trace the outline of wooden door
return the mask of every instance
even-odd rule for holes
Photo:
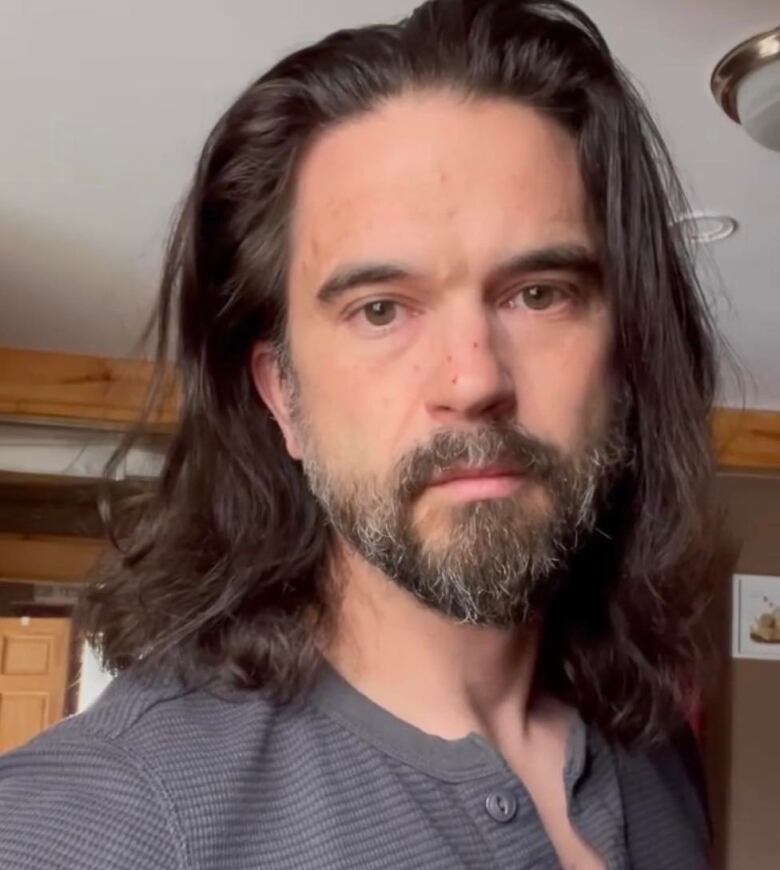
[[[44,729],[60,720],[64,714],[70,654],[71,618],[0,618],[0,754],[26,742]]]

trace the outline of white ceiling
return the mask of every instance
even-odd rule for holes
[[[401,17],[416,5],[414,0],[59,0],[0,0],[0,109],[3,119],[0,141],[0,345],[123,356],[130,354],[154,297],[163,243],[174,207],[184,191],[200,147],[214,121],[241,89],[279,56],[336,28]],[[747,404],[780,411],[780,154],[760,148],[722,114],[709,93],[709,75],[720,56],[742,39],[780,24],[780,0],[581,0],[649,100],[677,160],[695,207],[733,216],[741,224],[738,234],[708,251],[703,273],[722,327],[747,372]],[[732,383],[725,383],[723,402],[740,405],[740,394]]]

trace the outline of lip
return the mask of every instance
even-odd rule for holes
[[[457,467],[449,469],[436,477],[432,482],[433,487],[456,481],[497,478],[498,477],[522,477],[521,472],[516,468],[504,465],[496,465],[479,468],[473,468]]]
[[[446,494],[449,498],[459,501],[483,500],[509,497],[525,483],[526,477],[514,469],[496,467],[479,469],[453,469],[436,478],[431,485],[431,490]]]

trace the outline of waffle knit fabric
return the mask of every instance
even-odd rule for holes
[[[60,723],[23,747],[0,758],[0,869],[11,870],[355,870],[448,870],[492,868],[551,870],[560,866],[526,789],[486,740],[473,734],[453,742],[425,734],[372,703],[332,671],[326,671],[304,703],[280,707],[258,691],[236,698],[202,688],[186,689],[170,678],[151,681],[122,673],[91,708]],[[651,751],[631,752],[607,744],[597,731],[578,720],[570,735],[564,778],[570,819],[582,836],[597,850],[609,870],[696,870],[707,866],[708,828],[695,767],[675,740]]]

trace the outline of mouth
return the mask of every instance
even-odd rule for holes
[[[501,498],[514,494],[529,478],[516,467],[505,465],[493,465],[480,468],[453,467],[432,479],[429,489],[459,501]]]
[[[477,468],[462,466],[453,466],[432,479],[432,485],[441,485],[454,481],[480,479],[510,476],[518,477],[523,475],[518,467],[507,464],[495,464]]]

